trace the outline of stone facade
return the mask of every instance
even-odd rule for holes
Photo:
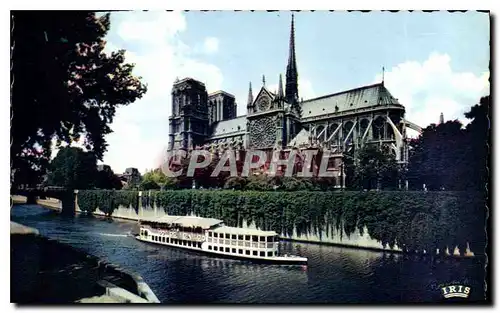
[[[298,75],[295,52],[294,20],[292,16],[289,54],[284,91],[281,74],[279,78],[278,92],[267,89],[264,76],[262,85],[255,97],[250,83],[247,105],[247,114],[237,117],[234,96],[222,90],[208,95],[204,84],[192,78],[175,81],[172,91],[172,115],[169,119],[170,127],[169,150],[180,149],[205,149],[215,152],[227,149],[241,150],[258,149],[271,151],[275,149],[287,150],[296,149],[327,149],[341,157],[344,152],[369,144],[385,145],[390,147],[397,160],[404,165],[408,159],[408,147],[406,137],[407,127],[419,131],[420,127],[406,120],[404,106],[388,91],[383,82],[323,96],[312,99],[299,99]]]

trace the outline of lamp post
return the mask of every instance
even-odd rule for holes
[[[344,163],[342,159],[341,164],[341,189],[342,191],[345,187],[344,184]]]
[[[342,154],[341,169],[341,189],[344,189],[345,187],[345,174],[344,170],[345,170],[344,162],[344,158],[348,158],[354,161],[355,159],[352,157],[344,153]]]

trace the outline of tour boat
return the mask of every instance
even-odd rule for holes
[[[243,259],[261,263],[290,264],[307,265],[307,258],[293,255],[279,255],[279,238],[276,232],[244,228],[231,227],[224,225],[223,221],[218,219],[188,216],[165,216],[160,218],[150,219],[143,219],[139,221],[140,234],[135,237],[140,241],[187,249],[228,258]]]

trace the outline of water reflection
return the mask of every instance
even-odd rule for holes
[[[80,216],[69,218],[49,213],[32,206],[15,206],[11,212],[12,220],[39,229],[42,234],[69,243],[90,253],[127,268],[140,274],[162,302],[175,303],[337,303],[383,303],[427,301],[442,301],[437,286],[444,282],[460,280],[467,281],[472,287],[471,299],[482,299],[484,267],[480,260],[468,261],[448,259],[438,263],[391,253],[291,242],[281,242],[280,247],[284,253],[297,254],[307,257],[309,261],[306,271],[300,267],[256,264],[245,261],[218,258],[194,252],[137,241],[129,235],[137,224],[133,221],[108,220],[89,216]]]

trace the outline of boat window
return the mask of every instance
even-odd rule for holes
[[[198,244],[198,248],[200,248],[201,250],[202,246],[202,243],[199,242]]]
[[[214,246],[213,249],[214,251],[218,251],[218,247],[216,246]]]
[[[243,250],[241,249],[239,249],[238,252],[239,254],[243,254]]]
[[[261,236],[260,239],[261,242],[265,242],[266,240],[267,239],[263,236]]]
[[[250,237],[251,236],[247,235],[245,236],[245,240],[250,241]]]
[[[238,240],[243,240],[243,235],[238,235]]]
[[[227,234],[226,232],[225,237],[226,239],[230,239],[230,234]]]
[[[268,257],[272,257],[273,256],[273,252],[271,251],[270,250],[267,254]]]
[[[168,242],[169,244],[170,239],[168,236],[166,239],[167,244]]]
[[[250,255],[250,250],[245,250],[245,254],[248,255]]]
[[[261,251],[260,254],[261,257],[265,257],[265,252],[263,251]]]
[[[252,241],[254,242],[258,242],[258,236],[252,236]]]
[[[225,250],[225,252],[229,253],[230,252],[230,248],[226,247]]]
[[[208,236],[211,237],[213,236],[213,232],[209,232]]]
[[[274,237],[273,236],[269,236],[268,238],[267,236],[267,242],[274,242]]]
[[[254,250],[253,253],[254,256],[257,256],[258,255],[257,251]]]
[[[232,234],[234,235],[231,235],[231,239],[236,240],[237,239],[236,235]]]
[[[234,248],[232,248],[232,253],[236,253],[236,249]]]
[[[165,242],[165,237],[162,237],[162,242]]]
[[[209,250],[212,250],[212,246],[210,244],[208,247]]]

